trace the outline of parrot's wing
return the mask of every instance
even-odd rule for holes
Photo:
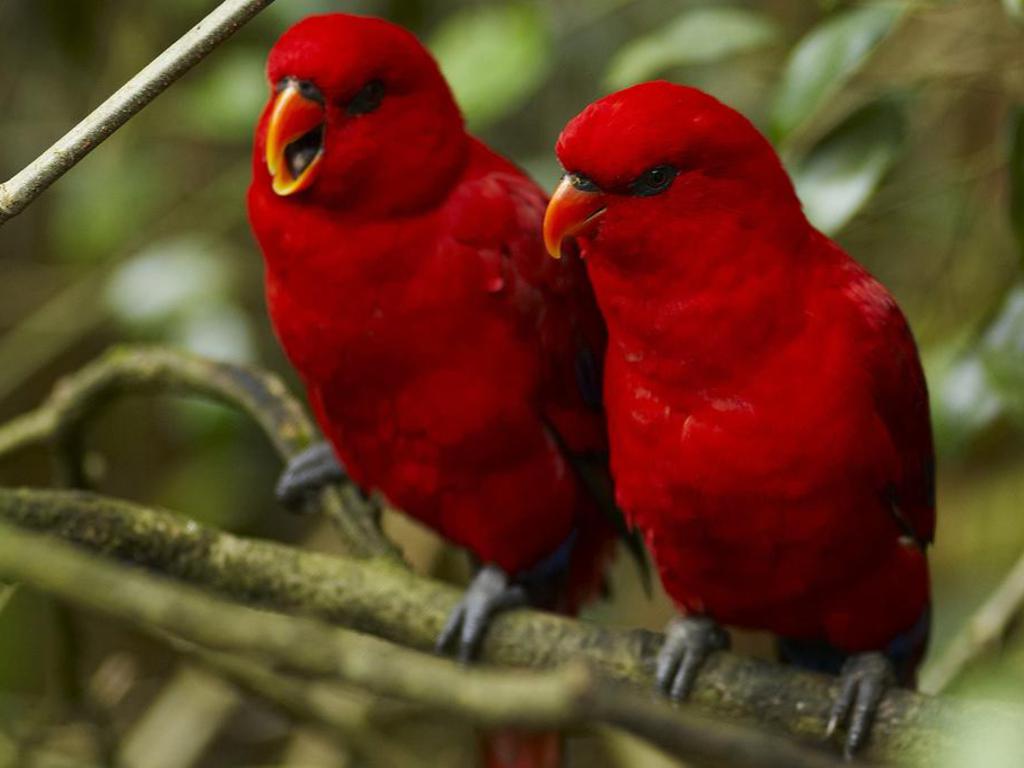
[[[495,305],[507,311],[531,342],[539,345],[543,369],[539,395],[543,418],[559,432],[567,449],[575,453],[606,453],[607,441],[601,398],[606,331],[583,264],[579,258],[551,259],[542,244],[541,229],[547,199],[539,187],[509,164],[463,184],[448,206],[451,218],[446,225],[460,249],[470,249],[485,267],[486,289],[491,292]]]
[[[496,302],[502,302],[540,345],[545,368],[540,394],[540,418],[595,501],[626,544],[637,563],[646,589],[650,590],[650,569],[640,536],[630,528],[616,504],[608,464],[608,446],[602,402],[603,366],[607,333],[582,261],[576,256],[553,260],[544,249],[541,233],[547,198],[539,187],[510,164],[462,186],[451,208],[457,217],[450,228],[462,247],[470,246],[498,271],[491,285]]]
[[[627,548],[637,568],[645,592],[649,597],[652,593],[652,580],[650,563],[639,528],[631,528],[625,515],[615,502],[613,481],[611,477],[607,453],[575,453],[568,449],[562,437],[554,427],[548,424],[549,433],[559,445],[596,504]]]
[[[887,426],[895,447],[903,460],[902,475],[894,484],[893,507],[898,519],[905,521],[915,539],[923,545],[931,543],[934,537],[935,523],[935,461],[926,382],[912,334],[898,308],[890,329],[891,336],[889,345],[893,361],[884,374],[876,377],[879,387],[879,411]]]
[[[906,535],[910,536],[923,548],[933,540],[935,527],[935,461],[926,382],[914,338],[907,322],[899,308],[882,286],[869,277],[860,287],[879,294],[873,309],[867,313],[873,333],[869,362],[876,411],[886,430],[895,453],[899,460],[898,471],[893,473],[890,484],[883,492],[894,516]]]

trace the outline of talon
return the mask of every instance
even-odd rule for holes
[[[528,602],[525,589],[520,585],[512,583],[507,573],[496,565],[489,564],[479,570],[463,597],[449,616],[434,647],[438,653],[444,653],[456,642],[455,655],[461,663],[468,663],[476,656],[492,619],[499,612],[524,605]]]
[[[275,489],[275,494],[279,502],[287,508],[294,510],[301,509],[302,504],[310,497],[327,485],[347,480],[347,473],[335,455],[329,443],[321,441],[309,446],[290,460],[281,475]]]
[[[729,635],[713,620],[706,617],[684,617],[673,620],[666,629],[666,639],[658,655],[655,678],[657,689],[674,701],[682,701],[688,697],[701,667],[712,652],[729,648]]]
[[[826,730],[826,738],[831,739],[841,725],[847,725],[843,756],[850,760],[866,741],[880,703],[885,693],[895,683],[895,674],[892,664],[886,656],[876,651],[852,656],[846,660],[840,673],[838,693],[833,704]]]

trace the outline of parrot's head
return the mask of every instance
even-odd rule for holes
[[[574,239],[585,257],[591,250],[628,260],[678,253],[679,244],[701,245],[737,228],[760,230],[766,237],[778,227],[803,226],[804,219],[790,181],[771,145],[744,116],[700,90],[657,80],[621,90],[596,101],[569,122],[558,139],[556,152],[566,173],[550,201],[543,226],[547,251],[558,258],[565,240]]]
[[[411,33],[382,19],[341,14],[306,17],[284,33],[269,54],[267,71],[271,94],[257,126],[254,150],[254,185],[263,185],[280,198],[336,209],[342,208],[369,214],[402,213],[432,202],[460,171],[469,147],[461,115],[435,60]]]

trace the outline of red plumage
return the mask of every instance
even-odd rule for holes
[[[432,57],[409,32],[381,20],[337,14],[306,19],[285,33],[269,56],[268,77],[274,93],[257,126],[248,202],[251,225],[265,256],[267,300],[274,327],[287,354],[305,382],[317,419],[352,479],[364,489],[380,489],[392,503],[487,563],[495,563],[513,576],[538,564],[571,539],[568,575],[548,606],[570,612],[599,589],[616,535],[574,469],[570,454],[606,451],[605,417],[579,386],[578,361],[600,363],[606,334],[581,262],[558,264],[547,258],[539,235],[547,196],[516,167],[467,134],[453,98]],[[550,736],[495,740],[492,752],[514,761],[552,754]]]
[[[364,488],[382,490],[393,503],[475,554],[515,574],[550,553],[596,509],[547,429],[551,423],[574,451],[602,450],[605,443],[604,415],[585,402],[576,382],[574,360],[585,348],[601,355],[604,330],[580,263],[557,264],[545,256],[539,232],[547,197],[517,168],[465,133],[457,107],[433,60],[409,32],[377,19],[335,15],[306,19],[286,33],[272,51],[267,69],[271,84],[290,75],[315,80],[329,102],[324,158],[315,186],[293,197],[274,194],[264,159],[267,109],[257,129],[249,201],[250,221],[265,255],[268,307],[282,345],[307,384],[318,419],[353,479]],[[331,121],[334,93],[347,93],[373,77],[392,77],[394,92],[372,116]]]
[[[695,89],[658,82],[637,86],[599,100],[570,122],[558,140],[558,156],[570,175],[548,209],[549,248],[557,248],[564,233],[575,234],[609,329],[605,387],[613,471],[619,505],[644,532],[666,588],[684,612],[805,641],[821,641],[845,653],[885,649],[926,619],[930,593],[924,548],[934,533],[933,449],[924,376],[909,328],[890,293],[839,248],[809,224],[774,150],[744,117]]]

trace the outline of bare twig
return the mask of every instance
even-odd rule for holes
[[[136,563],[250,603],[318,617],[419,649],[430,650],[441,626],[459,598],[458,591],[382,561],[330,557],[269,542],[248,540],[211,530],[175,515],[81,492],[22,490],[0,490],[0,518],[27,528],[49,532],[121,560]],[[484,661],[518,667],[547,668],[585,659],[604,675],[649,688],[654,658],[662,636],[642,630],[624,631],[532,611],[518,611],[497,618],[481,650]],[[716,654],[701,672],[693,696],[694,705],[725,720],[753,722],[803,738],[821,738],[835,689],[830,678],[728,653]],[[1024,713],[1013,707],[934,699],[905,691],[892,691],[883,701],[866,757],[885,763],[931,764],[967,730],[982,719],[1024,728]],[[641,720],[628,728],[640,733],[647,715],[635,714]]]
[[[0,427],[0,457],[34,445],[50,442],[63,446],[78,444],[80,431],[112,398],[126,394],[155,391],[206,397],[242,411],[259,424],[283,459],[293,456],[318,437],[316,429],[299,402],[290,395],[278,377],[248,367],[216,362],[173,350],[147,347],[121,347],[112,349],[91,364],[60,381],[44,405]],[[337,525],[347,553],[359,557],[381,557],[401,561],[396,549],[379,530],[379,510],[374,502],[364,498],[354,486],[346,484],[324,490],[319,504]],[[74,475],[78,470],[77,461],[65,461],[65,474]],[[64,477],[65,484],[78,485],[74,477]]]
[[[978,659],[996,648],[1009,632],[1014,622],[1024,611],[1024,556],[1022,556],[1002,582],[973,615],[948,645],[943,655],[927,666],[922,677],[921,689],[932,693],[938,693],[944,690]]]
[[[22,171],[0,186],[0,225],[20,212],[43,191],[148,104],[157,96],[274,0],[225,0],[211,13],[155,59]]]
[[[302,720],[312,721],[343,737],[345,745],[363,757],[367,763],[385,768],[426,768],[433,763],[404,748],[379,728],[375,717],[382,708],[380,700],[364,695],[358,696],[336,684],[317,680],[304,680],[277,672],[265,665],[239,655],[210,651],[168,636],[169,641],[175,649],[250,693],[270,702],[285,712]]]
[[[65,544],[0,522],[0,573],[71,602],[134,624],[159,637],[164,631],[209,648],[263,658],[279,669],[303,675],[340,680],[377,694],[426,704],[444,712],[487,727],[564,728],[595,722],[624,728],[676,755],[738,766],[819,767],[838,765],[836,759],[788,740],[738,725],[714,721],[602,678],[580,660],[550,671],[498,671],[468,668],[439,657],[417,653],[366,635],[327,626],[318,621],[259,610],[210,597],[201,591],[107,562]]]
[[[120,739],[113,762],[120,768],[191,768],[214,741],[224,726],[236,711],[243,698],[236,688],[217,676],[193,667],[186,667],[176,673]]]

